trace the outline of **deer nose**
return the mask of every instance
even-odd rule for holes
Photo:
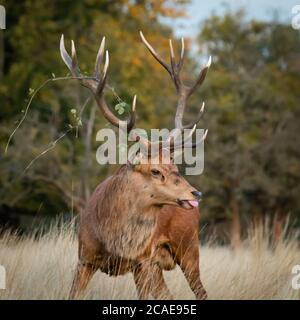
[[[198,191],[193,191],[191,192],[193,195],[194,196],[198,199],[201,199],[202,197],[202,192]]]

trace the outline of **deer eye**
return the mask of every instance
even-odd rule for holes
[[[152,168],[151,173],[152,175],[157,177],[161,175],[161,172],[159,170],[153,169]]]

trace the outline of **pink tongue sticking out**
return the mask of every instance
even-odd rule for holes
[[[199,204],[198,201],[194,200],[188,200],[188,203],[193,207],[198,207]]]

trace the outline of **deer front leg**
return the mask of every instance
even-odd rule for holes
[[[151,254],[149,258],[145,258],[134,268],[133,273],[139,299],[148,299],[150,293],[152,294],[153,298],[158,299],[173,299],[173,298],[165,282],[163,275],[163,269],[168,270],[174,269],[176,265],[172,256],[171,249],[166,241],[162,241],[153,246]]]
[[[162,270],[159,266],[155,264],[151,264],[147,262],[136,267],[133,272],[135,282],[138,296],[139,299],[144,300],[148,299],[151,292],[154,299],[171,299],[173,298],[166,284],[164,279]]]
[[[174,298],[173,297],[166,284],[163,275],[163,271],[158,265],[154,265],[153,268],[153,279],[151,289],[151,293],[154,299],[162,299],[171,300]]]
[[[199,270],[185,270],[184,273],[186,278],[188,282],[190,287],[194,293],[195,295],[197,300],[206,300],[207,298],[207,293],[200,279],[200,275]]]
[[[78,264],[75,273],[74,279],[72,285],[71,291],[70,292],[69,299],[75,299],[79,297],[83,292],[86,288],[89,282],[96,271],[97,269],[93,264],[87,263],[78,262]]]
[[[173,299],[172,295],[169,290],[165,282],[163,274],[163,270],[171,270],[176,267],[176,263],[173,256],[172,251],[172,246],[167,238],[161,237],[157,242],[155,246],[152,248],[151,259],[152,264],[151,269],[152,281],[151,286],[151,290],[152,296],[156,299],[165,299],[169,300]]]
[[[207,299],[207,294],[202,283],[200,279],[199,261],[199,257],[198,244],[197,246],[194,250],[186,251],[179,263],[180,266],[188,282],[191,289],[195,295],[197,300],[203,300]]]

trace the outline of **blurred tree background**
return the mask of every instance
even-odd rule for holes
[[[71,0],[44,1],[25,0],[16,4],[11,1],[3,1],[7,11],[7,30],[0,30],[0,134],[1,151],[0,184],[0,223],[15,225],[24,229],[34,228],[38,223],[62,214],[66,216],[76,214],[99,182],[116,170],[112,165],[100,166],[94,157],[99,144],[95,140],[96,131],[109,125],[103,118],[90,97],[89,91],[78,84],[76,80],[51,81],[36,93],[37,88],[47,80],[67,75],[67,70],[59,55],[59,38],[63,32],[69,49],[70,39],[74,39],[81,68],[87,74],[91,73],[101,37],[105,34],[107,47],[110,52],[109,84],[112,89],[107,89],[107,96],[112,106],[119,102],[114,92],[130,105],[134,94],[138,95],[138,128],[172,128],[176,103],[175,90],[168,76],[149,54],[140,41],[138,31],[142,30],[152,44],[167,60],[169,52],[167,39],[174,36],[171,28],[162,22],[165,17],[176,19],[184,15],[187,1],[107,0]],[[266,216],[274,222],[275,233],[279,235],[287,216],[300,217],[300,143],[298,138],[300,117],[300,41],[299,32],[284,24],[275,21],[271,23],[247,20],[243,11],[228,12],[223,16],[211,16],[202,24],[197,38],[199,51],[185,60],[185,78],[193,80],[199,70],[199,56],[213,55],[213,63],[205,82],[192,99],[186,113],[186,120],[194,118],[203,100],[207,107],[199,127],[208,129],[209,133],[205,145],[205,168],[202,175],[187,177],[205,196],[201,206],[204,235],[214,233],[225,241],[229,240],[237,246],[249,220],[257,223]],[[25,113],[28,100],[36,94],[24,121],[13,137],[5,154],[7,141]],[[80,115],[82,125],[78,125],[74,115]],[[187,51],[191,42],[187,40]]]

